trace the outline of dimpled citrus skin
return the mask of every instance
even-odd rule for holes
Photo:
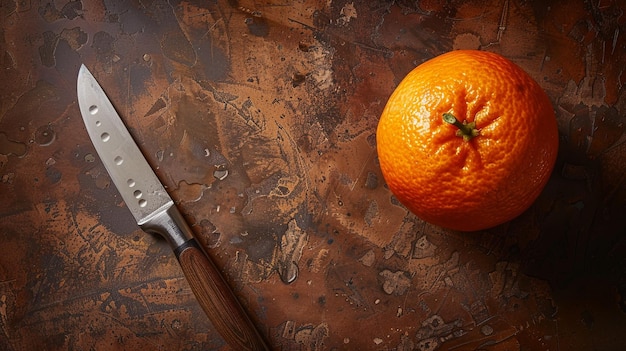
[[[473,50],[459,50],[440,55],[418,66],[405,77],[390,97],[382,114],[377,129],[377,151],[383,175],[390,189],[405,206],[423,220],[439,226],[462,231],[473,231],[489,228],[515,218],[528,208],[538,196],[547,182],[555,162],[558,148],[558,134],[555,116],[549,99],[540,86],[519,67],[498,54]],[[457,127],[443,121],[443,113],[451,113],[461,122],[475,122],[480,134],[467,141],[457,135]]]

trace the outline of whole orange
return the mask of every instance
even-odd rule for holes
[[[473,231],[489,228],[517,217],[534,202],[546,184],[553,168],[558,150],[558,135],[556,119],[550,100],[540,86],[521,68],[498,54],[474,50],[459,50],[440,55],[418,66],[403,79],[390,97],[382,113],[377,129],[377,150],[383,175],[390,189],[402,204],[422,219],[436,225],[462,231]]]

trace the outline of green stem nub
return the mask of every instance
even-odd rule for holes
[[[443,118],[444,122],[451,124],[458,128],[456,135],[463,138],[466,141],[468,141],[480,134],[480,132],[476,127],[476,123],[474,122],[467,123],[466,121],[460,122],[453,114],[449,113],[444,113]]]

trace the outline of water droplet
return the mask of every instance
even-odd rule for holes
[[[164,151],[162,150],[158,150],[155,155],[156,155],[156,156],[158,160],[159,161],[163,161],[164,157]]]
[[[494,330],[491,326],[487,324],[488,325],[483,325],[480,330],[482,334],[487,336],[493,334]]]
[[[47,146],[51,144],[55,141],[56,137],[56,135],[49,125],[45,125],[37,129],[34,140],[36,143],[42,146]]]
[[[228,170],[224,169],[219,169],[214,171],[214,172],[213,176],[219,180],[223,180],[227,177],[229,173]]]
[[[93,154],[89,153],[84,156],[84,158],[85,162],[89,162],[90,163],[95,162],[95,156]]]
[[[187,202],[194,202],[198,201],[203,197],[204,191],[208,187],[203,184],[195,183],[189,183],[183,180],[183,181],[179,182],[177,191],[181,200]]]

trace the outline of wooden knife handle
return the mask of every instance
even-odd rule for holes
[[[267,345],[240,304],[214,263],[208,258],[199,246],[196,240],[192,238],[174,250],[187,280],[196,298],[216,329],[228,344],[236,350],[269,350]]]

